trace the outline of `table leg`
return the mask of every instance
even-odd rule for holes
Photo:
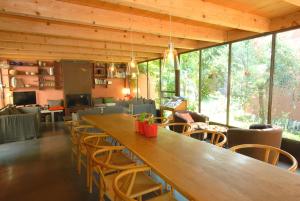
[[[53,125],[55,122],[55,118],[54,114],[56,113],[52,112],[51,113],[51,121]]]

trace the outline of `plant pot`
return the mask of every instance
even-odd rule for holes
[[[145,134],[144,130],[145,124],[145,122],[136,121],[136,130],[140,135],[144,135]]]
[[[151,124],[145,123],[144,129],[145,133],[145,136],[150,138],[153,137],[157,137],[157,133],[158,127],[156,124]]]

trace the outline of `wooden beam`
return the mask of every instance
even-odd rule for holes
[[[170,32],[170,26],[169,21],[147,16],[143,16],[98,8],[94,8],[86,6],[73,4],[74,3],[61,2],[54,0],[41,0],[37,1],[33,0],[22,1],[18,0],[0,0],[0,13],[6,13],[15,15],[26,16],[50,20],[86,25],[127,30],[131,30],[137,32],[155,34],[165,36],[169,36]],[[216,42],[225,42],[225,35],[224,31],[213,28],[200,26],[174,21],[172,24],[172,35],[175,37],[197,40]]]
[[[300,0],[283,0],[283,1],[296,6],[300,6]]]
[[[0,40],[0,48],[8,49],[13,50],[25,50],[40,51],[45,52],[49,51],[57,53],[68,53],[81,54],[86,55],[84,54],[95,55],[99,55],[126,56],[130,57],[132,53],[129,51],[123,51],[99,49],[83,47],[62,46],[52,45],[45,45],[28,43],[10,42],[4,42]],[[135,57],[150,58],[156,58],[161,56],[161,54],[151,53],[138,52],[134,52]]]
[[[94,55],[90,55],[86,54],[86,55],[70,53],[58,53],[48,52],[32,51],[16,50],[12,50],[4,49],[0,48],[0,55],[3,57],[7,58],[12,55],[15,55],[15,58],[19,58],[17,57],[23,58],[27,56],[30,57],[30,56],[39,59],[39,57],[48,58],[64,59],[85,60],[109,61],[120,62],[126,62],[130,61],[130,57],[122,56],[116,56],[110,57],[112,56]],[[147,60],[144,58],[137,58],[138,61]]]
[[[50,35],[54,36],[58,36],[72,38],[76,38],[90,40],[107,41],[123,43],[131,43],[135,44],[165,47],[169,44],[169,38],[152,34],[143,34],[134,32],[130,33],[126,31],[122,31],[109,29],[105,29],[94,27],[64,23],[53,22],[41,20],[34,20],[30,18],[9,16],[7,15],[0,15],[0,30],[8,31],[29,33]],[[194,49],[199,47],[200,43],[198,41],[178,38],[173,38],[172,40],[175,44],[176,48],[190,49]]]
[[[293,13],[286,16],[276,18],[272,19],[271,23],[271,27],[270,25],[272,31],[275,31],[292,27],[295,27],[300,26],[300,11]]]
[[[136,45],[132,45],[120,43],[116,43],[97,41],[90,40],[72,39],[64,37],[60,37],[40,35],[21,33],[14,32],[0,31],[0,41],[1,41],[28,43],[46,45],[72,46],[75,47],[83,47],[99,49],[103,49],[123,51],[129,51],[133,48],[134,51],[140,52],[159,53],[163,53],[165,49],[166,48],[153,46]]]
[[[157,13],[169,15],[192,20],[206,23],[238,29],[260,33],[269,31],[269,27],[270,21],[269,19],[261,16],[249,13],[242,12],[242,11],[222,6],[216,4],[201,0],[173,0],[171,1],[161,0],[100,0],[103,2],[131,7],[134,8],[145,10]]]

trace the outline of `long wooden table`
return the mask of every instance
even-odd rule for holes
[[[91,115],[83,117],[85,121],[103,130],[116,139],[139,157],[160,175],[167,182],[191,200],[208,201],[300,201],[300,176],[251,158],[194,139],[173,132],[163,128],[159,128],[158,138],[146,138],[135,133],[134,124],[134,120],[131,116],[124,114],[112,114],[110,115]]]

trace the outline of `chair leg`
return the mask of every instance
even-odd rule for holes
[[[90,158],[88,152],[87,154],[87,158],[86,156],[87,160],[87,163],[86,172],[87,170],[86,175],[86,183],[88,189],[89,187],[89,182],[90,174],[89,176],[90,172]]]
[[[89,169],[90,167],[89,174],[89,192],[92,193],[93,189],[93,165],[91,162]]]
[[[99,179],[99,201],[104,201],[104,193],[102,188],[100,187],[102,187],[101,183],[101,179]]]
[[[81,175],[81,155],[82,154],[78,153],[77,158],[77,170],[79,175]]]

